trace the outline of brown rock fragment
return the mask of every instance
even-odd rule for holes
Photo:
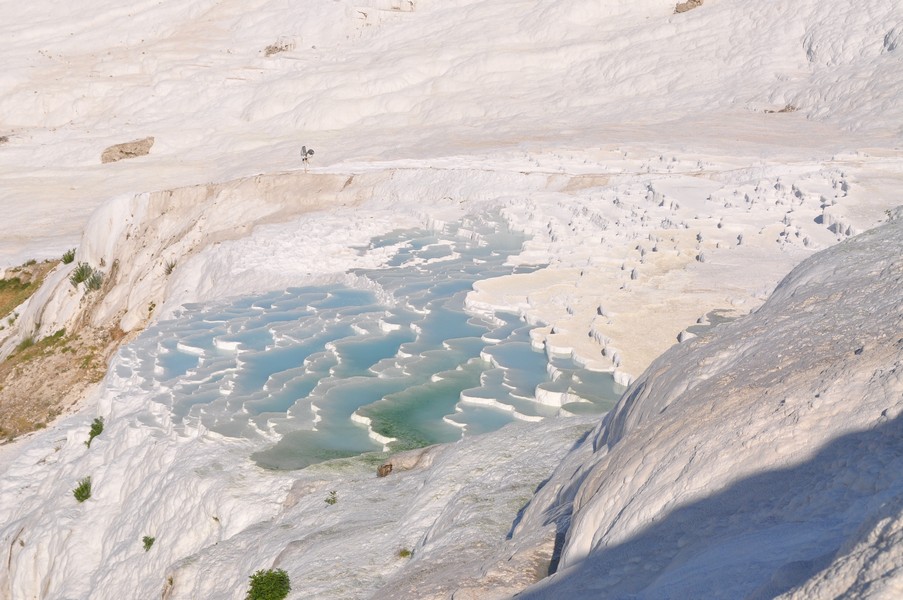
[[[675,8],[675,14],[682,13],[693,9],[698,7],[702,5],[704,0],[689,0],[685,2],[678,3]]]
[[[114,145],[109,147],[103,151],[101,158],[103,164],[131,158],[147,155],[154,143],[154,137],[148,137],[143,139]]]

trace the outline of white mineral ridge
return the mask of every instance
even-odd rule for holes
[[[903,191],[903,7],[897,0],[712,1],[679,16],[669,0],[309,0],[170,0],[121,4],[0,1],[0,270],[67,251],[105,272],[105,294],[85,316],[91,298],[67,281],[73,265],[61,265],[0,330],[0,357],[30,335],[39,337],[80,322],[135,331],[194,302],[348,278],[347,270],[385,265],[396,248],[365,248],[372,237],[400,227],[442,227],[469,213],[493,210],[531,237],[512,264],[549,264],[538,271],[478,282],[466,302],[471,311],[514,310],[539,327],[530,334],[533,345],[636,384],[585,443],[576,443],[596,423],[583,417],[514,424],[496,433],[430,449],[418,468],[375,479],[376,456],[330,462],[297,472],[262,471],[248,459],[261,442],[231,439],[177,421],[117,365],[130,359],[122,352],[80,410],[0,450],[0,599],[244,598],[249,573],[274,566],[290,571],[294,598],[506,598],[541,580],[560,561],[560,571],[526,596],[767,597],[901,597],[900,331],[900,221],[869,231],[894,215]],[[682,332],[715,309],[739,316],[759,307],[783,276],[809,256],[760,311],[694,337]],[[156,142],[147,156],[101,165],[105,147],[151,136]],[[79,505],[71,490],[90,474],[93,497]],[[86,449],[87,432],[94,416],[106,418],[106,430]],[[299,160],[301,144],[316,149],[306,170]],[[685,342],[640,374],[679,337]],[[146,534],[157,540],[147,553],[140,542]]]
[[[678,598],[702,597],[801,598],[869,597],[896,598],[903,594],[903,425],[903,221],[897,220],[815,255],[793,270],[758,311],[666,352],[630,388],[572,459],[566,459],[525,515],[520,527],[546,522],[551,509],[541,501],[550,498],[559,515],[572,511],[558,573],[523,596],[527,598],[597,597]],[[564,488],[574,503],[554,495]]]

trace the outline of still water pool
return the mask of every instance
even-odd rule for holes
[[[223,435],[271,442],[252,457],[265,468],[295,469],[328,459],[384,449],[406,449],[492,431],[515,419],[536,420],[559,415],[562,409],[536,402],[536,388],[580,400],[563,406],[567,412],[604,412],[611,407],[621,391],[608,373],[590,373],[561,358],[549,359],[529,345],[529,326],[514,313],[476,314],[464,309],[464,299],[475,281],[532,269],[505,265],[508,256],[518,253],[525,237],[509,230],[498,217],[473,217],[438,231],[424,229],[398,230],[372,240],[369,249],[391,247],[395,254],[384,268],[351,271],[343,284],[298,287],[221,302],[186,306],[176,318],[154,324],[128,347],[118,369],[132,370],[157,403],[167,406],[177,428],[205,428]]]

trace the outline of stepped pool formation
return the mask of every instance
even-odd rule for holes
[[[384,268],[349,271],[343,283],[298,287],[212,304],[187,305],[174,319],[158,322],[120,352],[114,373],[121,381],[137,382],[169,415],[174,426],[187,434],[203,429],[225,435],[262,441],[253,459],[264,468],[295,469],[328,459],[375,451],[404,450],[495,430],[515,419],[536,420],[565,413],[606,412],[622,391],[610,374],[579,369],[568,357],[550,357],[530,345],[529,325],[514,313],[477,314],[464,309],[464,299],[475,281],[537,268],[507,266],[507,257],[520,251],[524,236],[511,230],[497,217],[472,217],[440,229],[398,230],[374,239],[360,252],[389,248],[395,252]]]

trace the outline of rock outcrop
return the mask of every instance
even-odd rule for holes
[[[394,454],[377,468],[377,477],[385,477],[394,472],[403,471],[419,468],[427,468],[431,466],[439,447],[435,445]]]
[[[104,150],[101,156],[101,160],[104,164],[126,159],[147,155],[154,143],[154,137],[146,137],[146,138],[118,144],[109,147]]]
[[[677,4],[675,8],[675,14],[683,13],[698,7],[703,4],[704,0],[689,0],[686,2],[682,2]]]

